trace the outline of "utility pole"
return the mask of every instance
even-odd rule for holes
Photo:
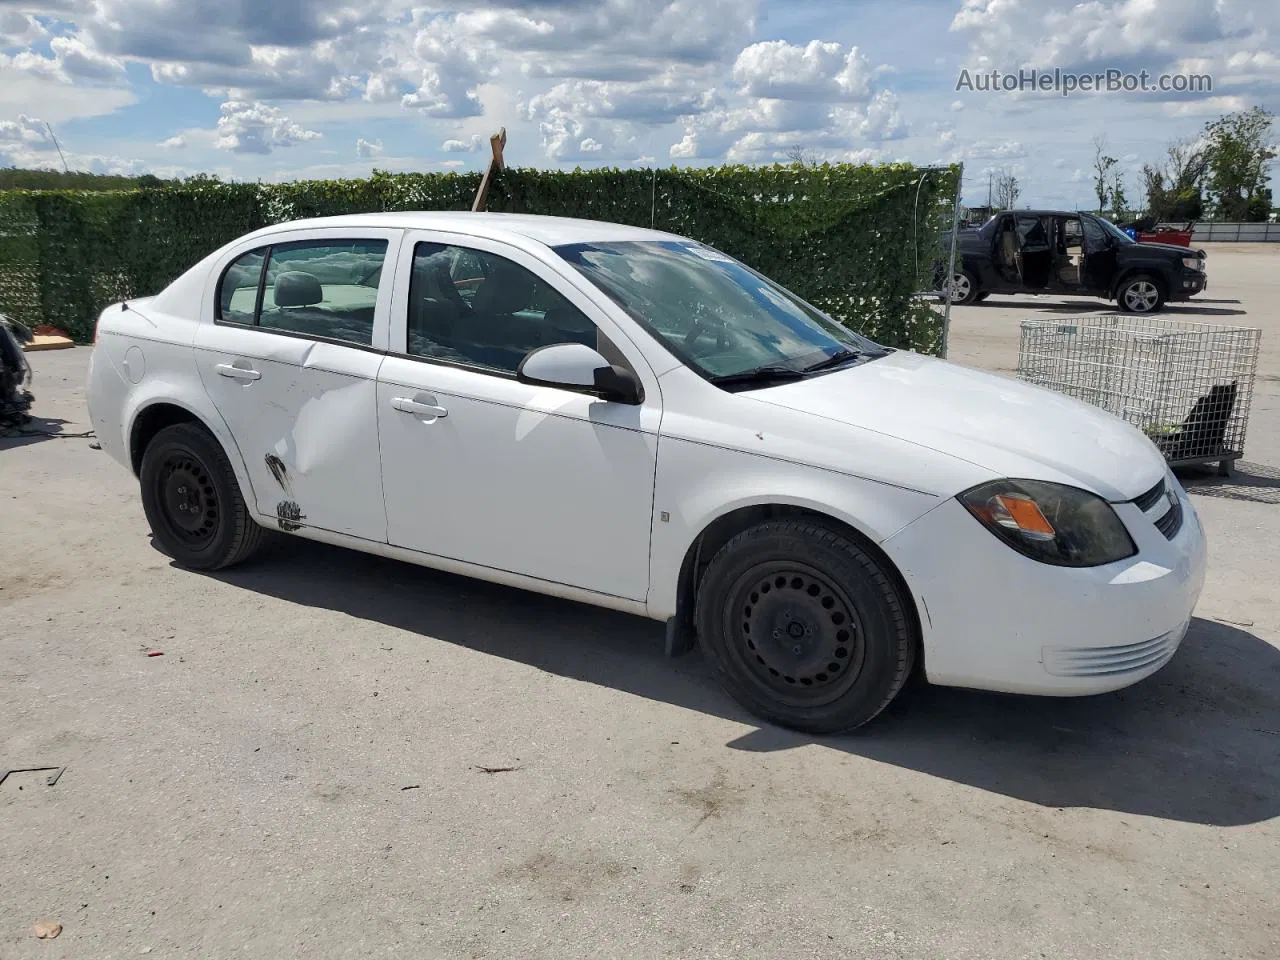
[[[64,169],[64,173],[69,173],[69,169],[66,162],[62,149],[50,124],[46,121],[45,125],[48,130],[57,150],[58,150]]]
[[[989,170],[988,198],[987,209],[991,211],[993,200],[993,172]]]

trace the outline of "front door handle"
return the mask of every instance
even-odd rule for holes
[[[255,381],[261,379],[261,372],[250,368],[237,366],[230,364],[218,364],[215,369],[219,375],[230,378],[246,381]]]
[[[421,394],[414,398],[400,397],[393,398],[391,402],[392,407],[399,411],[430,419],[442,419],[448,416],[448,410],[438,405],[435,398],[428,395]]]

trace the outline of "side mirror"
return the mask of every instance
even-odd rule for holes
[[[612,365],[596,350],[579,343],[563,343],[540,347],[527,354],[517,368],[516,375],[519,382],[535,385],[555,387],[598,396],[606,401],[638,406],[643,400],[643,387],[631,371],[617,365]]]

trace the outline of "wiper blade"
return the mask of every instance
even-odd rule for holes
[[[804,368],[802,372],[806,374],[820,371],[842,365],[848,362],[859,358],[863,355],[860,351],[844,349],[839,351],[824,359]]]
[[[805,378],[805,372],[791,368],[776,366],[764,366],[755,369],[733,374],[722,375],[710,378],[710,382],[719,386],[727,386],[747,384],[797,380]]]

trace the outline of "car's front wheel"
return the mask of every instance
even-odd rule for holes
[[[966,270],[953,274],[950,281],[950,296],[952,304],[967,305],[976,302],[981,296],[976,278]]]
[[[1160,282],[1148,274],[1139,274],[1125,280],[1117,290],[1117,301],[1123,311],[1136,314],[1145,314],[1157,312],[1165,301]]]
[[[257,550],[267,532],[252,519],[231,465],[219,442],[201,426],[193,423],[181,423],[161,429],[145,448],[139,472],[143,507],[157,545],[180,564],[194,569],[215,570],[240,562]]]
[[[698,590],[696,615],[699,640],[707,660],[730,695],[751,712],[767,721],[811,733],[828,734],[850,730],[870,721],[894,699],[911,672],[917,641],[904,599],[888,569],[850,535],[808,520],[770,521],[738,534],[719,550],[707,568]]]

